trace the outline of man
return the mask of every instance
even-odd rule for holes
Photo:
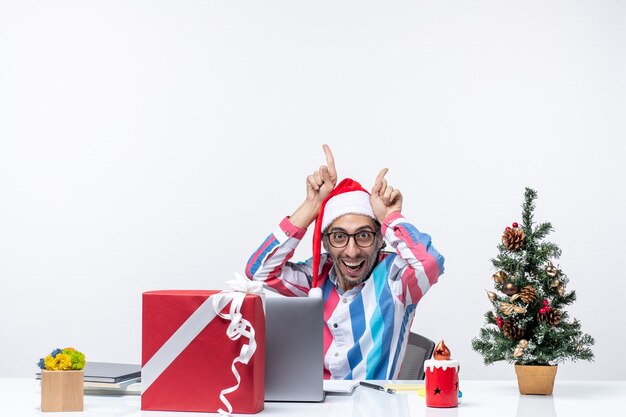
[[[443,272],[444,259],[431,244],[429,236],[419,231],[401,215],[403,197],[400,191],[388,185],[385,177],[387,169],[380,170],[370,194],[354,181],[346,178],[338,185],[333,155],[329,147],[323,144],[327,164],[307,177],[307,197],[291,216],[286,217],[250,258],[246,270],[247,276],[253,280],[263,281],[267,288],[287,296],[307,296],[320,291],[324,301],[324,375],[326,379],[366,379],[379,380],[396,379],[406,350],[406,346],[417,303]],[[312,221],[316,220],[313,242],[313,257],[305,262],[288,262]],[[384,252],[385,238],[396,251]],[[320,241],[327,253],[320,253]]]

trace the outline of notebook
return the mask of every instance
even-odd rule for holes
[[[324,400],[323,377],[323,300],[316,298],[267,296],[266,301],[266,353],[265,376],[265,401],[306,402],[318,402]]]

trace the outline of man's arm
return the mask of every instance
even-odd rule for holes
[[[396,278],[390,285],[394,294],[406,304],[417,304],[425,293],[437,282],[439,277],[444,271],[444,258],[432,244],[430,235],[420,231],[397,211],[389,215],[382,224],[381,231],[387,240],[395,250],[398,256],[394,259],[394,264],[398,269],[398,273],[391,278]]]
[[[385,176],[388,170],[384,168],[378,175],[371,193],[370,201],[375,214],[381,225],[382,234],[395,250],[398,255],[394,261],[395,266],[399,272],[391,278],[397,278],[390,283],[393,292],[406,304],[416,304],[437,280],[444,271],[444,258],[433,246],[429,235],[421,232],[412,224],[406,220],[401,213],[403,198],[399,190],[388,185]]]
[[[328,145],[323,145],[327,164],[322,166],[306,178],[306,197],[303,203],[294,211],[292,215],[284,219],[279,226],[261,245],[251,256],[246,267],[246,275],[253,280],[264,281],[267,287],[284,295],[291,296],[306,296],[311,286],[312,272],[310,263],[295,263],[289,262],[308,227],[317,217],[324,200],[336,186],[337,174],[332,153]]]
[[[312,274],[310,266],[305,263],[295,263],[289,262],[306,231],[305,229],[295,226],[287,216],[279,225],[277,229],[270,235],[252,255],[248,261],[246,269],[246,274],[249,279],[257,281],[263,281],[268,288],[285,296],[306,296],[310,287]]]

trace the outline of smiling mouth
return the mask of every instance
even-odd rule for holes
[[[365,260],[357,261],[353,261],[341,260],[341,262],[344,267],[347,271],[348,272],[353,273],[357,273],[361,271],[365,263]]]

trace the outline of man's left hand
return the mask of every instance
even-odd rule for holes
[[[375,215],[378,221],[382,224],[385,218],[393,212],[401,212],[403,197],[399,190],[389,185],[384,177],[389,170],[385,168],[380,171],[377,177],[374,185],[371,191],[370,202]]]

